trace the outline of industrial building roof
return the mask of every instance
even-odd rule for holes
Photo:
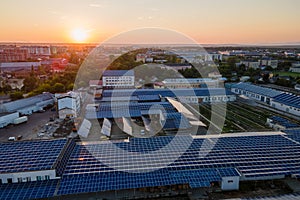
[[[134,71],[132,70],[106,70],[103,72],[103,76],[134,76]]]
[[[235,88],[248,91],[254,93],[259,94],[264,96],[273,97],[274,97],[281,94],[283,92],[276,90],[259,86],[251,84],[252,83],[245,83],[241,82],[233,85],[232,84],[232,88]]]
[[[53,100],[53,94],[46,92],[45,93],[31,97],[18,100],[6,103],[0,105],[0,112],[14,112],[20,109],[27,107],[35,106],[37,104],[44,101]]]
[[[273,101],[284,104],[290,106],[297,108],[300,108],[300,96],[298,95],[289,94],[285,93],[281,93],[283,94],[278,95],[273,98]]]
[[[192,89],[136,89],[138,90],[130,89],[126,89],[122,90],[118,89],[110,90],[104,90],[103,93],[103,97],[120,96],[118,97],[125,96],[129,96],[150,95],[160,95],[164,97],[188,96],[206,96],[227,95],[234,95],[232,92],[226,89],[220,88],[194,88]]]
[[[8,142],[0,144],[0,173],[8,173],[29,171],[48,170],[52,168],[60,153],[66,143],[66,139],[61,139],[59,140],[35,141],[30,141],[14,142],[12,143]]]
[[[41,62],[5,62],[7,63],[3,62],[5,63],[0,63],[0,67],[3,68],[22,68],[37,67],[41,65]]]

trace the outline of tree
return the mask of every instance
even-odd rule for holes
[[[19,91],[17,91],[15,92],[10,94],[10,95],[11,100],[15,101],[14,100],[22,99],[23,97],[23,93]]]
[[[52,88],[52,93],[60,93],[65,92],[65,86],[61,83],[55,83],[53,87]]]
[[[34,90],[35,89],[36,89],[38,82],[37,78],[34,76],[29,76],[25,78],[24,81],[24,88],[25,92],[29,92]]]

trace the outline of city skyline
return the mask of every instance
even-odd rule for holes
[[[100,43],[120,33],[145,27],[153,27],[177,31],[191,38],[197,42],[203,44],[261,44],[284,43],[299,43],[300,27],[296,24],[300,16],[296,9],[300,6],[300,1],[293,0],[283,1],[278,0],[274,1],[268,0],[263,1],[253,0],[240,1],[234,0],[223,1],[219,0],[206,1],[206,0],[197,1],[193,0],[187,1],[171,1],[145,0],[141,1],[133,0],[124,2],[119,0],[107,1],[56,1],[43,1],[41,2],[33,0],[19,2],[15,0],[10,1],[4,0],[2,3],[0,15],[2,20],[1,27],[0,42],[22,42],[75,43]],[[135,43],[143,43],[146,38],[138,38]]]

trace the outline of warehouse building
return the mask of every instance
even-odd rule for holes
[[[0,128],[2,128],[10,124],[13,124],[14,120],[18,118],[19,117],[19,113],[18,112],[15,112],[11,113],[6,113],[0,114]]]
[[[270,103],[271,99],[278,95],[282,94],[283,92],[276,90],[259,86],[251,84],[252,83],[245,83],[242,82],[232,85],[231,90],[234,93],[239,95],[243,95],[248,97],[251,99],[258,101],[264,102],[270,105]]]
[[[6,103],[0,105],[0,113],[13,112],[18,112],[22,115],[30,115],[35,112],[37,112],[44,109],[46,107],[54,104],[54,98],[52,94],[47,92],[45,92],[45,93],[31,97],[18,100]]]
[[[0,144],[1,156],[0,174],[2,183],[0,185],[0,199],[30,199],[56,197],[64,195],[84,193],[126,190],[132,190],[140,188],[155,188],[179,185],[186,186],[191,189],[196,188],[209,188],[212,184],[219,185],[222,190],[238,190],[240,181],[274,180],[292,176],[297,177],[300,173],[299,152],[300,144],[300,129],[281,132],[261,132],[195,136],[185,135],[145,138],[132,138],[123,141],[81,142],[75,143],[71,140],[26,141]],[[155,154],[158,150],[160,154]]]
[[[283,94],[278,95],[271,99],[271,106],[276,109],[292,114],[298,116],[300,116],[300,96],[286,93],[281,93]]]

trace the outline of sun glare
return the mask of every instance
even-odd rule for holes
[[[86,42],[88,36],[87,31],[80,29],[76,29],[72,31],[72,38],[74,41],[79,43]]]

